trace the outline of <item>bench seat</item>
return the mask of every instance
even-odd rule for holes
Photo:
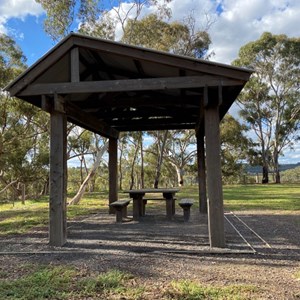
[[[131,200],[125,199],[127,200],[120,200],[110,203],[110,206],[114,208],[116,213],[116,222],[118,223],[122,223],[123,219],[127,217],[127,207],[129,204]]]
[[[190,209],[194,202],[194,199],[188,198],[184,198],[180,200],[178,204],[179,204],[179,206],[183,209],[184,215],[184,222],[188,222],[190,218]]]
[[[149,200],[150,201],[155,200],[153,201],[158,200],[168,200],[165,198],[161,198],[150,197],[146,198],[143,198],[143,201],[148,201]],[[173,198],[173,200],[178,200],[175,198]]]

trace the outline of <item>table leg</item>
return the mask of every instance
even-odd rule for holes
[[[172,214],[174,217],[175,213],[175,208],[176,210],[175,205],[175,201],[173,197],[172,200]]]
[[[139,209],[139,199],[135,198],[133,200],[133,220],[138,221],[140,216]]]
[[[163,193],[163,196],[166,200],[166,209],[167,219],[169,220],[173,219],[172,218],[175,214],[175,205],[174,194],[172,193]]]
[[[141,218],[140,217],[144,215],[143,195],[139,195],[133,198],[133,220],[137,221]]]
[[[173,199],[171,198],[167,198],[166,201],[166,212],[167,218],[168,220],[172,220],[173,212]]]
[[[142,214],[140,215],[145,216],[145,212],[146,208],[147,200],[141,200],[142,205],[141,210],[141,211]]]

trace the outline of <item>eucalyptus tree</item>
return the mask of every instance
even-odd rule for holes
[[[0,38],[0,102],[0,182],[3,187],[5,191],[7,186],[13,194],[20,195],[20,186],[28,183],[35,184],[35,189],[44,190],[44,186],[47,182],[48,153],[45,146],[48,142],[47,136],[48,128],[48,120],[46,114],[26,103],[10,97],[6,92],[3,92],[3,88],[26,68],[26,59],[22,52],[13,39],[1,33]]]
[[[194,30],[194,26],[190,26],[182,21],[165,22],[158,14],[151,14],[139,20],[135,20],[129,19],[127,25],[124,30],[124,34],[122,38],[123,42],[154,49],[181,55],[189,56],[199,58],[203,58],[207,53],[211,42],[210,37],[207,31],[200,30],[196,31]],[[192,18],[188,18],[190,23]]]
[[[36,2],[41,4],[47,15],[44,24],[45,32],[54,40],[59,40],[65,36],[71,31],[75,29],[73,24],[77,22],[82,32],[91,35],[111,39],[115,39],[115,34],[114,30],[119,23],[121,26],[121,31],[123,32],[129,18],[132,20],[136,20],[141,16],[143,9],[152,6],[161,15],[170,15],[170,11],[167,5],[172,0],[134,0],[130,1],[112,0],[70,0],[66,1],[40,0],[35,0]]]
[[[184,185],[184,177],[185,169],[189,164],[192,165],[196,155],[196,139],[195,134],[193,130],[173,130],[168,133],[172,136],[168,140],[165,147],[164,152],[164,159],[171,164],[174,168],[176,172],[179,187]]]
[[[257,40],[244,45],[240,50],[238,59],[233,62],[236,65],[252,68],[256,71],[247,84],[239,100],[242,110],[241,115],[249,126],[253,129],[260,147],[260,151],[262,156],[263,178],[263,183],[268,183],[268,172],[269,162],[272,162],[276,176],[276,183],[280,183],[279,162],[279,158],[285,148],[292,147],[294,142],[298,138],[300,97],[299,89],[300,75],[300,38],[290,38],[285,35],[273,35],[270,33],[265,33]]]
[[[221,153],[222,172],[223,182],[230,183],[237,182],[243,172],[243,166],[245,162],[248,158],[249,150],[252,146],[252,140],[245,135],[248,130],[247,126],[238,122],[232,115],[226,114],[222,120],[220,124]]]

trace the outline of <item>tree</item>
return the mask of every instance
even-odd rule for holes
[[[95,174],[97,170],[98,165],[99,166],[103,156],[108,147],[108,142],[106,142],[97,153],[97,155],[94,163],[88,174],[83,182],[80,187],[78,191],[74,197],[73,197],[69,203],[69,205],[74,205],[78,204],[82,197],[85,192],[87,186],[90,180]]]
[[[223,181],[229,183],[235,182],[239,179],[241,174],[243,170],[243,163],[246,159],[248,155],[249,146],[251,145],[251,141],[245,136],[244,132],[247,131],[247,127],[241,124],[234,118],[227,113],[220,123],[221,152],[222,171]]]
[[[61,1],[45,0],[34,0],[38,3],[40,3],[47,14],[44,24],[45,32],[54,40],[59,40],[68,34],[71,30],[72,25],[75,20],[78,21],[82,32],[92,35],[105,38],[114,39],[115,35],[114,30],[116,27],[116,23],[120,23],[123,31],[127,22],[128,18],[137,19],[140,15],[144,7],[154,6],[161,15],[169,14],[169,8],[165,5],[172,0],[132,0],[134,1],[124,3],[120,0],[96,1],[98,0],[65,0]]]
[[[49,160],[48,151],[45,146],[48,142],[47,134],[48,130],[48,119],[45,113],[41,112],[36,108],[26,103],[10,97],[7,93],[3,92],[3,88],[26,68],[26,59],[21,50],[11,38],[2,34],[0,36],[0,138],[0,181],[4,191],[10,189],[12,194],[12,198],[21,194],[24,196],[24,188],[22,193],[20,187],[32,182],[31,186],[35,185],[35,189],[34,194],[39,188],[43,190],[48,181],[47,168]]]
[[[154,188],[158,188],[158,186],[161,174],[161,171],[163,159],[165,148],[168,136],[168,132],[167,130],[162,132],[157,132],[156,136],[155,134],[156,140],[154,144],[155,144],[157,148],[157,159],[156,172],[154,182]]]
[[[199,58],[203,58],[207,52],[211,41],[207,31],[199,31],[193,32],[195,27],[190,27],[186,24],[177,21],[169,23],[162,20],[158,15],[151,14],[140,20],[135,20],[129,19],[127,25],[124,30],[124,34],[122,38],[123,42],[167,52]]]
[[[261,149],[263,173],[263,183],[268,183],[268,172],[269,162],[272,161],[273,166],[276,177],[276,183],[280,183],[279,162],[279,158],[283,150],[287,147],[292,147],[293,143],[298,136],[299,122],[300,119],[297,113],[300,101],[299,95],[300,61],[300,38],[289,38],[285,35],[273,35],[270,33],[264,33],[257,41],[251,42],[242,47],[239,52],[239,57],[233,63],[238,66],[253,68],[255,73],[247,84],[239,100],[242,106],[242,111],[241,115],[254,131],[257,137]],[[267,157],[271,152],[271,158]]]
[[[195,147],[196,143],[196,139],[195,136],[194,131],[190,130],[174,130],[169,132],[172,137],[168,139],[164,154],[164,158],[175,168],[177,176],[179,186],[184,186],[184,176],[185,168],[188,164],[192,164],[194,157],[195,159],[196,151]]]

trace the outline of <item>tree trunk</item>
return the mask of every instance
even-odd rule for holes
[[[269,183],[269,174],[268,167],[267,165],[263,165],[262,170],[262,184],[266,184]]]
[[[91,178],[95,175],[96,171],[100,164],[100,163],[105,151],[107,150],[108,146],[108,142],[106,142],[103,146],[97,153],[95,162],[87,176],[81,185],[77,193],[71,200],[69,204],[70,205],[75,205],[79,203],[81,199],[85,192],[87,186]]]
[[[119,189],[121,192],[122,188],[123,173],[122,171],[122,162],[123,148],[124,146],[122,142],[120,142],[119,145],[120,145],[120,149],[119,164]]]
[[[15,180],[8,184],[3,180],[1,180],[2,182],[6,184],[6,185],[0,192],[0,194],[4,193],[7,189],[11,189],[12,185],[16,183],[17,182],[19,181],[17,180]],[[13,189],[12,189],[13,191],[15,190]]]
[[[144,188],[145,187],[144,182],[144,162],[143,147],[143,143],[142,132],[141,134],[140,145],[141,161],[141,176],[140,174],[141,178],[141,188]]]
[[[139,141],[141,140],[138,140],[137,145],[135,149],[133,158],[132,162],[131,171],[131,179],[130,188],[131,190],[134,186],[135,181],[134,176],[134,169],[135,163],[139,148]]]
[[[281,182],[280,171],[278,170],[276,170],[275,177],[275,182],[276,184],[280,184]]]
[[[183,173],[184,175],[183,169],[172,162],[170,160],[170,162],[174,167],[176,171],[177,178],[177,182],[178,186],[183,186],[184,184],[184,180]]]
[[[161,169],[163,160],[163,155],[166,142],[167,141],[168,131],[166,131],[164,132],[163,141],[162,139],[160,150],[158,144],[158,151],[160,151],[160,153],[158,153],[157,164],[156,170],[156,174],[154,184],[154,188],[158,188],[158,185],[161,173]]]
[[[278,158],[278,153],[276,149],[275,148],[273,156],[274,164],[275,181],[276,184],[280,184],[281,182],[279,167]]]

